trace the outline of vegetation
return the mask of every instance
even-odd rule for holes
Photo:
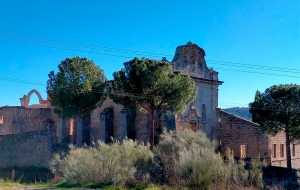
[[[218,187],[220,189],[230,189],[236,187],[242,187],[253,186],[257,188],[263,188],[262,173],[262,169],[266,163],[258,161],[252,161],[253,168],[250,172],[245,169],[245,161],[235,162],[229,150],[225,156],[215,152],[216,147],[216,143],[210,141],[204,133],[187,130],[181,132],[164,132],[158,145],[154,148],[153,152],[146,146],[127,139],[121,143],[116,141],[110,144],[99,142],[93,147],[83,147],[79,148],[71,147],[69,153],[64,155],[56,155],[53,160],[51,170],[56,174],[60,173],[62,178],[58,181],[64,181],[64,186],[77,187],[103,188],[113,186],[122,189],[156,189],[213,189]],[[222,156],[226,157],[225,162]],[[158,185],[151,185],[153,183]],[[163,186],[158,184],[164,184]]]
[[[257,90],[254,101],[255,102],[249,103],[250,111],[253,117],[253,121],[259,123],[262,128],[266,131],[272,134],[276,134],[281,131],[285,132],[286,140],[286,149],[287,167],[291,169],[291,156],[290,145],[291,141],[295,140],[300,138],[300,115],[299,117],[300,109],[300,101],[299,103],[300,95],[300,85],[289,84],[291,85],[275,85],[268,88],[262,93]]]
[[[121,104],[126,107],[130,107],[133,103],[137,103],[148,113],[150,122],[150,149],[153,150],[154,140],[154,123],[156,118],[161,114],[163,110],[167,109],[175,113],[182,112],[190,102],[194,100],[197,94],[197,88],[193,80],[188,75],[178,71],[173,71],[170,67],[169,63],[165,62],[142,58],[142,59],[135,58],[132,60],[124,63],[124,68],[121,70],[114,73],[114,80],[111,86],[111,91],[110,96],[117,104]]]
[[[223,158],[219,153],[216,153],[217,143],[209,140],[204,133],[186,130],[175,134],[174,132],[163,134],[155,152],[159,156],[164,167],[166,180],[171,185],[176,185],[185,186],[196,189],[210,189],[214,187],[223,188],[230,188],[236,185],[250,186],[253,185],[259,188],[263,188],[262,168],[267,165],[263,162],[253,160],[253,167],[250,179],[248,171],[244,168],[245,164],[244,161],[236,162],[231,154],[229,149],[226,153],[226,163]]]
[[[85,58],[75,57],[73,58],[68,58],[61,62],[58,66],[59,71],[55,74],[53,70],[49,74],[49,79],[47,82],[47,92],[50,98],[51,105],[55,107],[55,112],[63,118],[67,118],[76,116],[89,114],[93,110],[95,109],[97,105],[101,105],[105,98],[104,90],[106,85],[106,79],[103,70],[101,69],[91,60]]]
[[[148,147],[131,140],[124,140],[121,144],[117,141],[111,144],[107,144],[99,141],[95,147],[88,147],[78,148],[71,146],[68,155],[56,155],[53,160],[51,165],[51,169],[54,173],[61,172],[64,180],[73,183],[78,183],[84,185],[100,182],[104,184],[121,184],[121,185],[139,182],[149,182],[149,163],[153,156],[152,152],[150,151]]]

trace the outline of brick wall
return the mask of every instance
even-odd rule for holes
[[[271,161],[272,165],[277,166],[286,167],[286,152],[285,137],[285,133],[283,132],[279,132],[274,136],[270,135],[269,143],[269,147],[271,150]],[[298,142],[293,142],[290,146],[291,152],[292,164],[292,168],[296,168],[299,169],[300,167],[300,146]],[[295,153],[293,156],[293,148],[295,149],[294,152]],[[275,145],[276,147],[273,146]]]
[[[119,130],[121,123],[121,111],[123,108],[123,106],[115,103],[110,99],[108,97],[103,103],[101,107],[96,108],[90,115],[90,124],[91,130],[90,128],[91,137],[91,141],[96,141],[100,139],[100,129],[105,126],[101,126],[100,120],[100,116],[103,110],[110,107],[113,109],[113,135],[115,139],[118,139],[120,135],[120,131]]]
[[[49,168],[49,163],[52,158],[53,154],[53,149],[55,145],[54,140],[54,130],[42,130],[40,131],[29,132],[23,133],[0,136],[0,150],[1,148],[0,157],[0,167],[29,167],[29,166]]]
[[[52,116],[52,110],[49,108],[39,108],[35,109],[31,108],[26,108],[19,106],[13,106],[9,107],[1,107],[0,109],[0,113],[3,117],[3,124],[0,124],[1,132],[0,130],[0,135],[22,133],[32,131],[42,130],[47,128],[49,122],[53,123]]]
[[[262,158],[270,158],[269,136],[256,124],[252,122],[229,113],[222,110],[218,109],[219,121],[219,125],[217,129],[218,139],[221,143],[221,151],[225,151],[226,147],[229,147],[234,153],[234,157],[240,158],[241,154],[245,153],[246,158],[256,158],[259,156]]]

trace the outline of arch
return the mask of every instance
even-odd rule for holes
[[[44,101],[40,94],[37,90],[34,89],[30,91],[27,96],[28,96],[28,103],[29,105],[31,95],[34,93],[38,96],[39,102],[41,104],[45,103],[44,102]]]
[[[113,107],[106,107],[100,114],[100,140],[105,141],[103,142],[108,143],[112,142],[111,136],[112,137],[114,136],[113,125],[113,115],[114,117],[113,111]]]
[[[39,101],[39,105],[35,105],[34,107],[31,106],[31,108],[41,108],[45,108],[49,106],[49,102],[47,97],[47,100],[44,100],[41,96],[39,92],[36,90],[34,89],[32,90],[26,95],[24,95],[21,99],[20,97],[21,105],[22,106],[28,108],[29,106],[30,98],[33,93],[35,93],[37,96]]]

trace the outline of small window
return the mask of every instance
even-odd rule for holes
[[[240,145],[240,157],[242,158],[246,158],[246,145]]]
[[[296,151],[295,148],[296,150],[296,145],[294,143],[292,146],[292,156],[296,156]]]
[[[273,158],[276,158],[276,144],[273,144]]]
[[[284,157],[284,144],[280,144],[280,156],[283,157]]]

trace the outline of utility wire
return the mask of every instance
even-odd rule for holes
[[[42,38],[37,38],[25,36],[15,35],[10,34],[0,33],[0,37],[4,37],[17,39],[35,41],[44,43],[48,43],[78,47],[107,51],[120,52],[118,53],[136,54],[149,56],[162,57],[160,56],[168,57],[172,57],[172,55],[153,53],[131,50],[115,48],[108,47],[102,46],[89,45],[78,43],[67,42],[54,40],[50,40]],[[256,69],[271,70],[281,72],[286,72],[299,73],[300,71],[299,69],[293,69],[280,67],[276,67],[259,65],[255,65],[242,63],[225,61],[213,60],[205,60],[208,62],[214,64],[222,64],[240,67],[243,67]],[[59,49],[63,49],[73,51],[77,51],[77,50],[66,48],[62,48],[50,46],[41,46],[44,47],[49,47]],[[15,43],[21,43],[16,41],[2,40],[5,41]],[[22,43],[25,44],[38,46],[40,45],[36,44]],[[83,52],[90,53],[94,53],[98,54],[99,53],[86,51],[80,51]],[[117,55],[106,54],[103,54],[101,55],[115,56]],[[128,58],[130,57],[122,56],[120,57],[124,57]]]
[[[296,78],[300,78],[300,76],[283,75],[279,74],[267,73],[259,72],[251,71],[239,70],[235,69],[221,68],[216,67],[215,69],[227,70],[231,71],[242,72],[249,73],[260,74],[265,75],[278,76],[285,77]]]
[[[17,42],[9,40],[1,40],[0,38],[0,41],[4,41],[13,43],[29,45],[44,47],[49,48],[65,50],[72,51],[87,53],[103,55],[108,56],[120,57],[129,58],[133,58],[131,57],[119,55],[109,54],[97,52],[95,52],[80,50],[72,49],[61,47],[48,46],[48,45],[35,44],[24,42]],[[214,68],[217,69],[226,70],[240,72],[252,73],[266,75],[278,76],[294,78],[300,78],[300,77],[296,76],[286,75],[274,74],[270,73],[266,73],[251,71],[238,70],[234,69],[222,68]],[[268,70],[267,68],[266,70]],[[286,70],[285,72],[287,72]]]
[[[88,45],[79,43],[65,42],[63,41],[49,40],[41,38],[35,38],[23,36],[13,35],[6,34],[0,33],[0,36],[3,37],[15,38],[17,39],[34,41],[46,43],[49,43],[63,45],[69,46],[80,47],[91,49],[102,50],[108,51],[125,53],[130,54],[134,54],[149,55],[157,57],[158,55],[159,57],[166,56],[171,56],[169,55],[155,53],[151,53],[147,52],[130,50],[115,48],[108,47],[102,46]]]
[[[178,99],[160,98],[156,96],[151,96],[143,94],[125,93],[110,93],[106,91],[92,90],[92,92],[102,94],[112,95],[124,97],[125,96],[133,98],[150,99],[156,99],[163,100],[176,101],[180,99]],[[24,80],[15,79],[11,78],[0,77],[0,80],[3,80],[15,82],[30,84],[45,86],[45,84],[39,82]],[[278,108],[279,104],[278,106],[251,106],[259,110],[263,110],[276,111],[284,112],[287,110],[283,108]],[[219,102],[221,106],[222,105],[226,105],[230,104],[231,107],[233,105],[231,104],[237,105],[241,105],[240,103],[226,102]],[[63,88],[67,90],[74,90],[79,88],[65,87],[62,86],[61,88]],[[244,107],[246,106],[242,106],[240,107]],[[248,108],[250,107],[245,107]]]
[[[104,55],[107,56],[122,57],[126,58],[130,58],[132,59],[133,57],[118,55],[110,54],[95,52],[80,50],[72,49],[61,47],[50,46],[46,45],[36,44],[24,42],[19,42],[8,40],[4,40],[0,39],[0,41],[3,41],[13,43],[29,45],[43,47],[57,49],[72,51],[79,52],[94,54]]]
[[[264,67],[260,67],[253,65],[245,65],[247,66],[242,66],[242,68],[246,68],[255,69],[264,70],[271,71],[280,72],[295,73],[300,74],[300,69],[299,71],[295,69],[293,70],[288,69],[288,70],[279,69],[275,69],[270,67],[268,68]],[[221,62],[223,63],[215,62],[207,62],[210,64],[225,65],[231,66],[233,67],[237,67],[241,68],[241,66],[236,65],[232,63],[225,63]]]

